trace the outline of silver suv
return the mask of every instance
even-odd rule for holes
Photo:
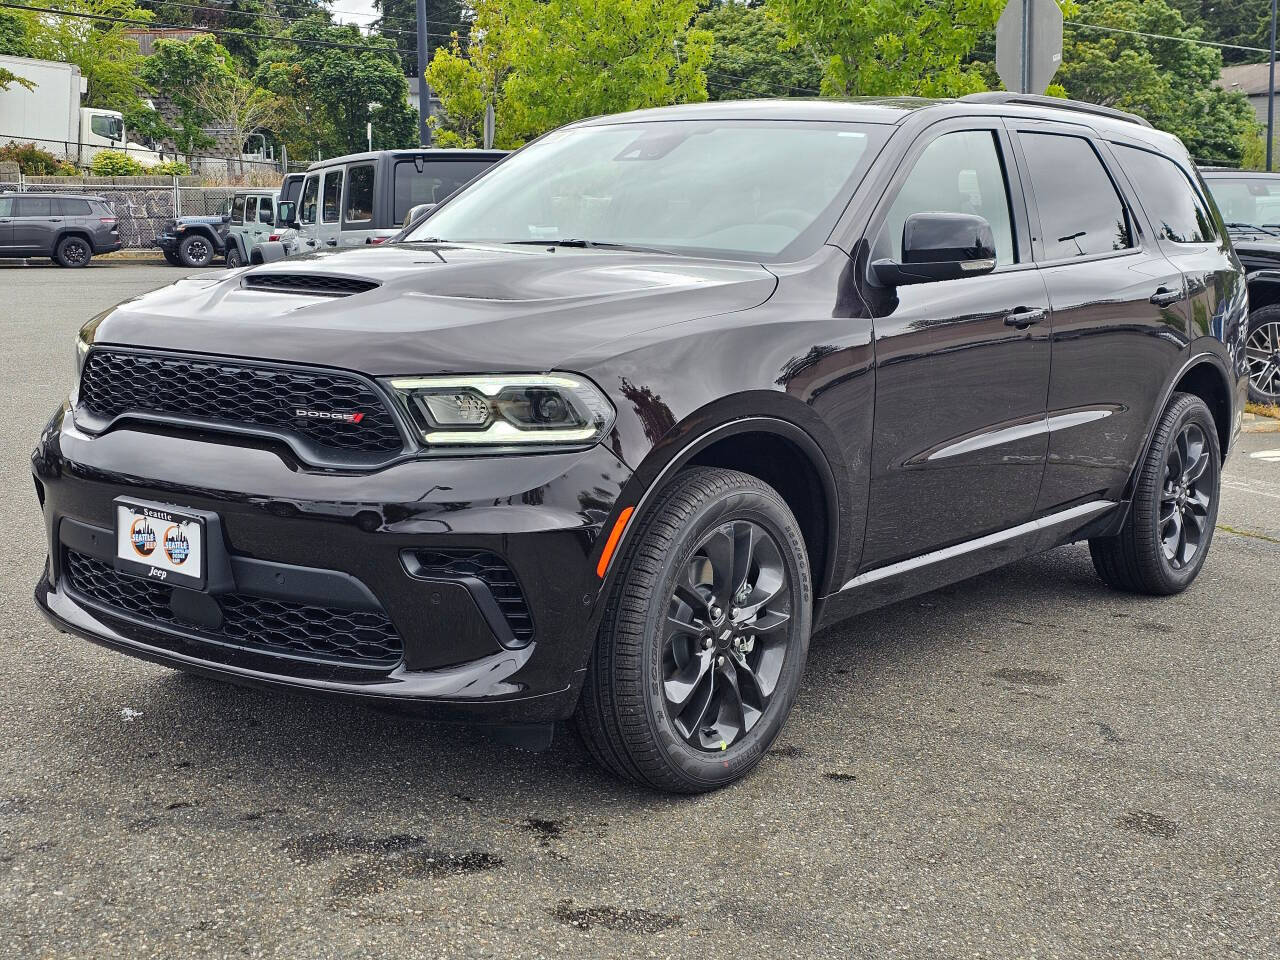
[[[0,194],[0,258],[51,257],[55,263],[65,267],[81,267],[88,264],[93,255],[115,251],[122,247],[116,214],[102,197],[25,192]]]

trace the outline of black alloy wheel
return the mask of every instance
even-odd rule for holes
[[[208,265],[213,257],[213,249],[211,244],[203,235],[194,235],[184,238],[179,247],[179,258],[186,267],[202,267]]]
[[[1245,350],[1249,379],[1249,395],[1253,402],[1269,405],[1280,404],[1280,303],[1260,308],[1250,315],[1250,331]]]
[[[777,491],[753,476],[726,469],[697,467],[680,472],[637,517],[614,564],[604,615],[575,716],[577,729],[595,761],[614,774],[660,790],[691,794],[725,787],[751,772],[780,732],[799,690],[812,624],[812,590],[805,541],[795,517]]]
[[[724,751],[752,730],[765,713],[776,689],[788,647],[792,590],[778,543],[766,529],[750,520],[734,520],[718,527],[704,537],[686,563],[670,597],[663,653],[663,690],[669,720],[691,746],[704,751]]]
[[[1207,542],[1207,524],[1212,496],[1203,483],[1211,455],[1209,444],[1202,427],[1194,422],[1185,422],[1173,442],[1168,447],[1165,463],[1165,474],[1161,492],[1159,521],[1161,545],[1165,558],[1174,570],[1183,569],[1194,560],[1202,545]]]
[[[1203,400],[1191,394],[1175,393],[1160,419],[1147,452],[1141,462],[1123,527],[1117,535],[1088,541],[1095,569],[1102,580],[1115,589],[1152,595],[1170,595],[1184,590],[1196,578],[1207,556],[1216,522],[1221,469],[1221,457],[1216,423]]]
[[[79,237],[70,236],[64,238],[58,243],[55,253],[55,259],[61,266],[74,268],[86,266],[91,258],[92,252],[87,242]]]

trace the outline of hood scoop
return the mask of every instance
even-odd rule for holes
[[[343,297],[370,291],[380,286],[377,282],[365,279],[325,274],[283,273],[268,272],[264,273],[247,273],[242,280],[242,286],[247,289],[280,293],[316,296]]]

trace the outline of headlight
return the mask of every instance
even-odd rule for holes
[[[73,389],[73,393],[78,390],[79,382],[89,350],[96,338],[96,332],[101,322],[112,311],[108,310],[96,316],[82,326],[76,337],[75,344],[75,377]]]
[[[423,441],[432,446],[501,447],[545,445],[564,446],[585,446],[598,442],[611,428],[615,414],[612,406],[599,389],[585,379],[569,374],[400,378],[389,381],[421,432]]]

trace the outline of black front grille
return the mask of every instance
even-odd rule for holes
[[[356,278],[326,275],[281,273],[248,273],[242,278],[243,287],[286,293],[331,296],[346,296],[366,292],[376,288],[380,285],[373,281]]]
[[[188,417],[231,424],[254,426],[295,434],[327,450],[351,453],[387,453],[403,449],[403,439],[384,401],[370,386],[350,376],[188,358],[94,349],[85,364],[79,391],[80,405],[90,413],[105,420],[129,412]]]
[[[415,550],[420,568],[415,572],[421,576],[451,579],[474,577],[483,582],[494,596],[517,641],[523,644],[529,641],[533,634],[532,618],[522,590],[510,566],[498,556],[490,552],[464,549]]]
[[[215,629],[185,622],[171,607],[174,588],[117,572],[109,563],[68,549],[64,555],[67,580],[74,591],[111,609],[160,624],[177,627],[194,636],[261,651],[360,666],[391,667],[402,658],[402,641],[390,621],[382,612],[333,608],[235,593],[218,595],[217,600],[222,612],[222,625]]]

